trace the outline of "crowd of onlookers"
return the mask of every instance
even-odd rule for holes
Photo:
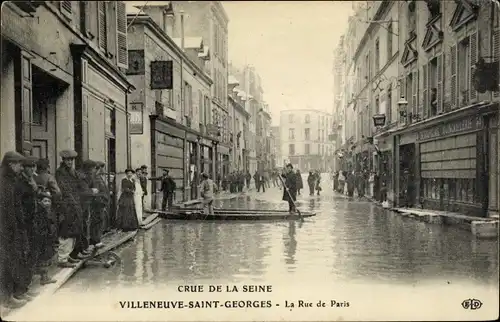
[[[367,171],[337,171],[332,174],[334,192],[335,191],[353,198],[355,191],[360,198],[364,197],[367,191],[367,183],[371,175],[373,182],[373,190],[371,194],[376,201],[385,202],[387,199],[387,190],[385,181],[381,179],[377,172],[370,173]]]
[[[50,163],[48,159],[40,159],[11,151],[6,153],[3,157],[0,169],[0,283],[1,305],[17,307],[22,305],[38,294],[31,287],[34,275],[40,275],[40,283],[43,285],[57,282],[49,275],[49,268],[57,265],[61,267],[75,267],[79,261],[93,256],[95,250],[104,247],[101,238],[105,232],[118,228],[114,214],[110,207],[112,193],[108,187],[111,178],[106,174],[105,163],[88,160],[83,161],[79,169],[75,171],[74,162],[78,155],[73,150],[65,150],[60,153],[62,161],[53,175],[50,171]]]

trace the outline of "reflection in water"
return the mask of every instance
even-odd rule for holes
[[[294,221],[290,221],[288,225],[288,234],[284,236],[283,241],[284,239],[285,253],[285,263],[290,266],[288,266],[288,270],[290,271],[294,271],[295,269],[296,260],[295,259],[295,255],[297,247],[297,241],[295,237],[296,233],[296,228],[295,223]]]
[[[462,281],[470,281],[489,286],[498,284],[498,240],[477,240],[468,232],[451,227],[425,224],[409,218],[405,218],[365,202],[349,201],[342,196],[323,194],[321,198],[302,196],[304,208],[317,213],[316,217],[306,219],[302,227],[300,222],[272,222],[162,221],[148,231],[141,231],[134,242],[119,250],[123,265],[106,270],[89,268],[78,273],[78,278],[71,279],[65,287],[73,290],[91,288],[98,290],[104,285],[133,285],[162,287],[169,283],[185,283],[215,280],[221,283],[263,281],[281,273],[285,265],[285,273],[304,279],[321,276],[331,281],[347,281],[366,280],[387,283],[413,283],[432,280],[450,281],[456,284]],[[217,207],[276,209],[286,209],[278,189],[262,195],[267,200],[259,201],[247,196],[231,200],[217,201]]]

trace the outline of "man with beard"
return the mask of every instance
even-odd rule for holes
[[[21,162],[26,158],[22,155],[13,151],[8,151],[3,157],[0,169],[0,304],[13,308],[23,306],[26,302],[26,300],[14,298],[14,290],[19,282],[18,273],[18,268],[22,266],[21,260],[24,249],[18,244],[18,239],[24,232],[20,224],[18,214],[21,210],[20,203],[21,200],[16,196],[16,186],[18,179],[18,175],[22,168]]]
[[[81,259],[87,258],[89,253],[85,254],[81,247],[76,248],[77,239],[81,245],[81,235],[84,233],[83,228],[83,213],[80,194],[81,188],[80,178],[73,166],[74,161],[78,154],[72,150],[63,150],[60,154],[62,161],[59,167],[56,171],[55,176],[58,184],[61,189],[62,197],[58,209],[59,234],[58,265],[61,267],[74,267],[77,262]],[[76,258],[71,258],[69,254],[74,254]]]
[[[20,173],[18,181],[16,185],[16,197],[20,199],[21,210],[18,216],[24,231],[19,237],[24,251],[20,261],[23,265],[18,268],[19,279],[19,283],[14,290],[14,298],[30,300],[39,293],[29,290],[35,271],[35,267],[37,263],[37,245],[38,241],[34,223],[35,214],[37,210],[37,201],[39,189],[34,179],[35,169],[38,158],[31,156],[28,156],[22,161],[23,169]]]

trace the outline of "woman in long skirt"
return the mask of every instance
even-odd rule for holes
[[[123,179],[121,183],[121,193],[120,197],[118,201],[117,220],[116,225],[118,229],[125,231],[130,231],[139,229],[139,224],[135,204],[134,197],[136,189],[136,183],[133,177],[135,172],[131,169],[127,169],[125,172],[127,177]]]

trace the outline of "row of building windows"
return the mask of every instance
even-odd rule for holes
[[[326,155],[333,156],[334,154],[334,150],[333,146],[329,146],[321,145],[317,144],[317,151],[318,151],[320,155]],[[289,144],[289,155],[291,156],[296,155],[296,145],[294,144]],[[306,143],[305,145],[304,143],[304,155],[310,155],[311,153],[311,144]],[[268,151],[270,150],[270,146],[268,146]]]
[[[320,125],[321,126],[325,125],[328,121],[327,117],[324,115],[318,118],[318,122]],[[295,123],[295,115],[293,114],[289,114],[288,117],[288,122],[291,123]],[[304,123],[309,124],[311,123],[311,116],[310,114],[306,114],[305,116]]]
[[[328,133],[324,130],[319,130],[318,128],[317,133],[317,140],[322,141],[326,141],[327,139],[326,133]],[[305,130],[304,128],[304,140],[311,140],[311,130],[310,128],[306,128]],[[289,140],[295,140],[295,130],[294,128],[290,128],[289,131]]]

